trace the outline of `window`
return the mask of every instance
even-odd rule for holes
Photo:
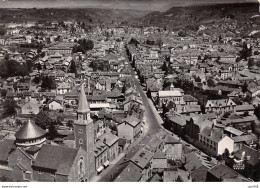
[[[81,129],[78,130],[80,134],[83,134],[83,130]]]
[[[79,139],[79,144],[83,144],[83,139]]]
[[[84,158],[82,157],[80,157],[78,164],[78,176],[80,176],[80,177],[84,175],[85,171],[84,164]]]

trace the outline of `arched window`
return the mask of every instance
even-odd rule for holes
[[[84,158],[82,157],[81,156],[78,162],[78,176],[81,177],[85,174],[85,171]]]

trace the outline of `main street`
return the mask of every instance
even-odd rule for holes
[[[122,153],[126,153],[124,158],[122,154],[120,157],[115,163],[116,164],[111,165],[106,169],[99,175],[95,177],[94,177],[93,181],[106,182],[113,181],[123,170],[128,164],[127,160],[128,161],[137,153],[139,149],[144,147],[159,130],[162,130],[162,120],[158,113],[155,109],[153,105],[149,100],[146,95],[141,86],[138,79],[135,76],[135,71],[134,71],[129,62],[129,68],[131,72],[131,75],[134,80],[135,85],[138,92],[139,92],[142,99],[143,105],[145,109],[145,113],[144,114],[146,122],[147,130],[142,136],[143,137],[139,138],[132,143],[127,150]]]

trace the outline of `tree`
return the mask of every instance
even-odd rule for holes
[[[135,38],[131,38],[131,41],[130,39],[129,44],[134,44],[136,47],[139,43]]]
[[[39,63],[38,62],[37,67],[38,71],[42,70],[41,64]]]
[[[5,101],[3,105],[4,112],[3,113],[3,117],[6,117],[16,115],[16,109],[18,106],[16,102],[17,101],[11,100],[5,100]]]
[[[147,91],[147,97],[149,98],[153,97],[151,95],[151,90],[149,88]]]
[[[69,71],[67,72],[71,73],[75,73],[76,74],[77,73],[76,64],[73,59],[70,64]]]
[[[45,57],[46,53],[45,52],[41,52],[40,57],[43,57],[41,58]]]
[[[7,93],[7,90],[5,89],[1,89],[1,97],[5,97]]]
[[[207,81],[207,85],[210,87],[214,87],[215,85],[215,83],[213,79],[211,78],[210,77]]]
[[[196,83],[197,82],[201,82],[201,80],[199,76],[198,76],[196,77],[195,78]]]
[[[55,89],[56,87],[56,85],[54,81],[51,77],[47,76],[46,76],[42,78],[42,82],[41,87],[44,89],[50,90],[51,89]]]
[[[9,73],[8,74],[8,69],[6,64],[5,61],[7,60],[3,60],[0,64],[0,76],[3,78],[7,78]]]
[[[45,130],[50,127],[50,126],[52,122],[50,118],[48,113],[43,111],[42,111],[38,113],[35,118],[35,124],[37,124],[37,125]]]
[[[223,116],[224,118],[228,118],[230,116],[230,112],[225,112]]]
[[[37,77],[34,77],[32,81],[37,84],[39,84],[41,80],[40,77],[36,76]]]
[[[67,123],[67,127],[72,128],[73,128],[74,122],[71,120],[70,119]]]
[[[0,28],[0,35],[2,35],[2,36],[6,34],[6,32],[5,28],[1,27]]]
[[[249,58],[248,62],[248,66],[249,68],[254,66],[255,65],[254,60],[253,58]]]
[[[113,123],[110,127],[111,130],[116,132],[117,134],[118,132],[118,130],[116,125],[114,124]]]
[[[244,82],[244,84],[242,88],[242,92],[244,93],[248,90],[248,86],[246,82]]]
[[[186,37],[187,35],[185,31],[181,30],[178,32],[178,36],[181,37]]]
[[[161,68],[162,68],[162,71],[167,71],[168,68],[166,64],[166,61],[164,61],[164,63]]]
[[[252,55],[252,48],[250,45],[249,49],[246,43],[244,43],[241,52],[240,50],[240,55],[241,59],[243,59],[248,60],[246,59]]]
[[[227,148],[224,150],[223,157],[229,157],[230,155],[230,153],[228,149]]]
[[[51,122],[50,127],[49,125],[49,129],[48,136],[50,140],[51,138],[51,140],[55,138],[57,135],[57,129],[54,122]]]

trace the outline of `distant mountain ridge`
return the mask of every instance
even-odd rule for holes
[[[175,6],[164,12],[155,11],[148,14],[142,18],[138,20],[139,24],[148,26],[150,25],[162,27],[170,26],[175,27],[179,27],[187,25],[202,24],[211,20],[216,20],[230,16],[234,17],[234,19],[239,20],[243,19],[247,14],[248,16],[259,13],[259,3],[235,3],[215,4],[199,5],[185,6],[181,6],[177,7]]]
[[[86,8],[50,8],[38,9],[34,8],[30,9],[24,9],[15,8],[11,9],[0,9],[0,23],[18,22],[31,21],[61,21],[70,20],[83,21],[93,23],[111,23],[116,21],[121,22],[129,20],[133,20],[142,17],[146,15],[152,11],[134,10],[124,10],[108,9]]]

